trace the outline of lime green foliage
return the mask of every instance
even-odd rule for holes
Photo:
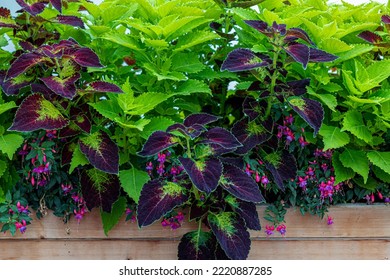
[[[112,206],[111,213],[105,212],[101,209],[101,216],[105,235],[108,236],[109,231],[113,229],[118,223],[120,219],[123,215],[125,211],[126,207],[126,198],[124,197],[120,197]]]
[[[86,171],[87,174],[93,183],[93,188],[100,192],[104,192],[105,190],[105,184],[109,182],[110,179],[108,174],[97,169],[93,168]]]
[[[247,131],[252,135],[259,135],[265,132],[265,128],[260,124],[256,123],[256,121],[252,121],[248,123],[248,126]]]
[[[132,168],[128,170],[123,170],[119,172],[119,177],[121,185],[123,189],[129,196],[131,198],[137,203],[138,203],[139,197],[144,184],[148,182],[150,179],[149,175],[145,172],[134,168]]]
[[[350,142],[350,139],[347,133],[341,131],[340,128],[331,126],[323,125],[322,125],[320,130],[319,133],[323,138],[324,146],[324,150],[339,148],[344,146]]]
[[[8,134],[4,135],[0,135],[0,151],[1,151],[6,154],[10,160],[14,157],[13,156],[17,150],[22,144],[24,140],[24,139],[21,135],[17,134]]]
[[[89,162],[89,161],[81,151],[78,145],[76,145],[72,155],[71,163],[70,164],[69,173],[72,173],[76,167],[83,166],[90,163]]]
[[[222,212],[218,214],[214,214],[210,213],[208,217],[209,221],[209,222],[214,224],[229,237],[235,234],[236,230],[233,223],[233,217],[235,214],[231,212]]]
[[[12,102],[8,102],[6,103],[0,104],[0,114],[1,114],[13,108],[17,107],[18,106],[14,103],[16,102],[10,101]]]
[[[369,167],[369,162],[365,152],[359,150],[345,149],[343,153],[340,156],[340,160],[344,167],[350,168],[358,174],[362,176],[364,179],[364,183],[366,183],[368,179]]]
[[[182,194],[184,190],[179,184],[172,182],[165,182],[162,189],[163,191],[163,196],[168,195],[172,197],[174,197],[178,196]]]
[[[92,134],[91,134],[86,137],[82,138],[81,141],[86,145],[90,147],[90,148],[98,151],[100,149],[101,143],[102,141],[100,132],[96,132]]]
[[[42,99],[41,103],[36,105],[39,109],[38,108],[37,112],[39,116],[36,121],[40,121],[49,119],[56,120],[62,117],[62,115],[60,111],[49,101],[45,99]]]
[[[305,108],[305,102],[302,98],[296,97],[292,97],[290,98],[289,99],[289,103],[293,106],[297,107],[301,110],[303,111]]]
[[[355,175],[355,171],[348,167],[345,167],[341,161],[340,160],[340,156],[339,152],[334,152],[332,159],[332,164],[334,168],[335,172],[335,182],[336,184],[352,179]]]

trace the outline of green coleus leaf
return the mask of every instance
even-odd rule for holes
[[[101,217],[103,225],[104,232],[106,236],[108,236],[108,232],[114,228],[118,223],[120,219],[123,215],[125,211],[126,207],[126,198],[122,197],[118,197],[120,198],[112,205],[112,208],[110,214],[109,212],[101,211]]]
[[[119,117],[120,117],[119,113],[121,110],[117,103],[111,100],[103,100],[96,103],[90,103],[88,104],[92,107],[99,113],[104,117],[113,121]]]
[[[115,120],[119,125],[123,127],[128,128],[136,129],[140,131],[143,131],[144,127],[151,122],[150,121],[149,119],[141,119],[137,121],[131,121],[123,122],[118,118],[115,119]]]
[[[332,160],[332,164],[334,168],[335,174],[335,184],[337,184],[353,178],[355,176],[355,172],[350,168],[344,166],[340,160],[340,153],[336,151],[333,153]]]
[[[79,166],[83,166],[89,163],[88,159],[86,157],[81,151],[78,145],[77,144],[73,152],[72,157],[70,164],[69,174],[70,172],[71,174],[74,170],[76,168]]]
[[[327,38],[321,41],[320,45],[321,49],[330,53],[336,53],[345,52],[351,50],[353,47],[349,45],[343,41],[339,39],[335,38],[331,37],[333,38]]]
[[[195,46],[206,42],[212,40],[219,38],[220,37],[216,34],[208,31],[198,31],[194,32],[191,32],[179,38],[178,42],[175,49],[172,51],[177,52],[179,52],[190,48]]]
[[[367,156],[370,162],[376,166],[380,168],[387,173],[390,174],[390,152],[382,152],[376,151],[372,151],[367,153]]]
[[[343,127],[340,131],[348,131],[350,132],[358,138],[366,142],[367,143],[371,143],[373,139],[372,135],[370,131],[364,123],[362,114],[359,111],[355,110],[350,110],[345,114],[343,122]]]
[[[215,238],[211,232],[205,232],[201,230],[193,231],[184,234],[178,246],[178,260],[210,260],[215,259],[215,249],[216,251],[215,244]]]
[[[191,73],[195,73],[199,72],[205,68],[205,65],[200,62],[198,57],[196,53],[178,53],[173,56],[172,61],[172,70],[180,72]]]
[[[133,108],[127,111],[125,111],[126,114],[131,115],[142,115],[154,109],[156,106],[170,98],[171,96],[167,94],[152,92],[148,92],[140,95],[135,98],[133,103],[132,104]]]
[[[117,44],[128,48],[134,50],[141,50],[141,48],[138,44],[138,42],[131,37],[129,36],[124,36],[123,34],[115,33],[108,33],[110,34],[106,34],[101,38],[110,41]]]
[[[245,227],[245,223],[236,213],[232,212],[223,212],[216,214],[210,213],[208,216],[208,222],[210,226],[212,231],[216,237],[218,242],[226,254],[230,259],[241,260],[246,259],[249,253],[251,242],[249,233]]]
[[[189,95],[193,93],[207,93],[211,95],[212,93],[210,88],[205,82],[197,80],[191,79],[181,83],[177,88],[175,92],[175,95]]]
[[[323,124],[320,129],[319,133],[323,138],[324,146],[324,150],[339,148],[344,146],[350,142],[350,138],[346,132],[342,132],[340,128],[332,126],[328,126]]]
[[[1,160],[0,161],[0,178],[2,177],[7,169],[7,165],[5,161]],[[1,192],[2,190],[0,186],[0,203],[2,202],[1,199],[2,195],[1,197]]]
[[[325,93],[317,94],[312,88],[308,87],[307,88],[307,92],[312,96],[314,96],[320,100],[330,109],[335,112],[336,111],[336,107],[338,104],[337,99],[334,95]]]
[[[129,196],[131,198],[137,203],[138,203],[141,192],[144,185],[145,184],[150,180],[150,178],[147,172],[138,170],[139,169],[132,168],[128,170],[124,170],[120,171],[119,176],[120,182],[122,187]]]
[[[10,160],[12,159],[14,154],[17,150],[22,144],[24,140],[24,139],[21,135],[17,134],[7,134],[5,135],[1,135],[0,138],[0,151],[1,151],[6,154]]]
[[[16,103],[13,101],[9,102],[3,104],[0,104],[0,114],[2,114],[7,111],[16,107],[17,107]]]
[[[369,171],[369,161],[365,152],[360,150],[346,149],[345,149],[343,153],[340,155],[340,160],[344,167],[350,168],[357,173],[363,177],[365,183],[367,182]]]
[[[372,166],[374,167],[372,168],[375,175],[375,176],[381,180],[386,183],[390,183],[390,174],[388,173],[387,173],[380,168],[376,166]]]
[[[161,117],[157,117],[150,119],[150,121],[144,128],[140,134],[141,137],[145,139],[146,139],[155,131],[160,130],[165,131],[167,128],[175,123],[174,121],[166,117],[159,116]]]

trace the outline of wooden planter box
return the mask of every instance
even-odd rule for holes
[[[140,259],[146,260],[157,259],[177,259],[177,245],[183,233],[196,228],[195,224],[184,224],[182,228],[175,231],[165,229],[158,223],[152,226],[139,230],[136,225],[123,220],[110,232],[108,238],[104,235],[98,211],[94,211],[86,216],[78,226],[74,219],[68,224],[64,224],[59,218],[51,214],[40,220],[34,219],[25,234],[12,237],[9,233],[0,236],[0,259],[42,259],[46,260],[57,259]],[[283,239],[277,231],[273,236],[267,238],[264,232],[251,231],[252,242],[249,259],[381,259],[390,259],[390,208],[384,204],[368,206],[364,205],[345,205],[332,207],[329,213],[334,219],[334,224],[328,226],[325,219],[321,220],[315,216],[308,215],[302,216],[298,210],[290,209],[286,216],[287,235]],[[258,207],[260,217],[264,216],[265,206]],[[267,222],[261,218],[261,224],[264,229]]]

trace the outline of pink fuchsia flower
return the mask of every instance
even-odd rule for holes
[[[261,178],[256,170],[255,180],[257,183],[260,182]]]
[[[309,143],[305,141],[305,140],[303,136],[300,136],[298,140],[300,145],[302,146],[300,147],[304,147],[308,145]]]
[[[24,220],[23,219],[21,223],[19,222],[15,222],[15,226],[17,230],[18,228],[22,234],[24,234],[27,228],[26,225],[26,221]]]
[[[329,216],[327,216],[327,225],[331,225],[335,222],[334,221],[333,217]]]
[[[293,124],[294,120],[294,118],[291,113],[290,115],[285,117],[285,123],[286,125],[290,125]]]
[[[246,164],[246,165],[245,173],[249,176],[251,176],[252,173],[254,173],[253,169],[252,171],[249,163]]]
[[[71,184],[61,184],[61,188],[62,190],[65,195],[69,193],[73,188]]]
[[[27,214],[29,213],[28,206],[25,206],[21,205],[21,204],[18,200],[16,207],[17,205],[18,212],[21,213]]]
[[[390,203],[390,197],[385,197],[384,200],[385,203],[388,204]]]
[[[266,225],[266,229],[265,232],[267,235],[268,236],[272,235],[273,234],[275,229],[274,226]]]
[[[285,236],[286,232],[286,226],[284,224],[280,224],[276,229],[282,236]]]
[[[265,175],[264,174],[261,178],[261,182],[264,187],[265,187],[269,184],[269,180],[267,176]]]

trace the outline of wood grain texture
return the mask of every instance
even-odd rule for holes
[[[158,223],[140,230],[136,224],[124,221],[124,217],[108,236],[104,235],[98,210],[86,215],[79,225],[74,219],[69,224],[64,224],[61,219],[50,214],[40,220],[34,219],[23,236],[19,233],[13,237],[8,234],[0,235],[0,259],[176,259],[178,242],[184,233],[196,228],[196,224],[184,223],[183,227],[175,231],[165,229]],[[307,215],[303,216],[297,209],[289,209],[286,218],[287,233],[285,238],[276,233],[268,239],[263,231],[251,231],[252,247],[249,258],[252,259],[390,259],[390,207],[383,205],[342,205],[331,208],[329,213],[334,219],[334,225],[328,226],[324,220],[315,216]],[[258,210],[260,218],[264,216],[265,206],[259,206]],[[266,221],[261,219],[262,227],[266,225]]]

